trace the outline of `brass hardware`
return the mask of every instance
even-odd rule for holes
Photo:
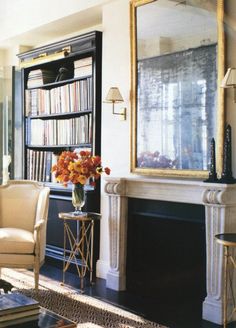
[[[66,47],[62,48],[62,52],[63,51],[66,53],[70,53],[71,51],[71,46]]]
[[[62,48],[62,50],[51,54],[43,53],[36,57],[29,60],[23,61],[20,64],[20,68],[25,68],[48,62],[64,58],[71,52],[71,48],[69,45],[68,47]]]
[[[45,57],[47,56],[47,53],[43,53],[41,54],[37,57],[33,58],[34,59]]]

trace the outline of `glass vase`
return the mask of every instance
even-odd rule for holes
[[[85,202],[85,196],[84,185],[80,184],[75,184],[73,185],[72,196],[72,203],[75,208],[74,214],[76,214],[77,215],[82,213],[81,207],[82,208],[84,206]]]

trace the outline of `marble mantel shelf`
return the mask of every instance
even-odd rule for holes
[[[217,203],[236,203],[236,184],[232,184],[206,183],[201,180],[168,179],[160,178],[114,178],[110,177],[106,179],[105,191],[108,195],[110,194],[128,197],[148,199],[153,199],[197,204],[203,204],[206,202],[211,202],[209,199],[209,193],[217,199],[211,200]]]
[[[205,206],[206,242],[206,257],[207,261],[206,265],[207,269],[206,271],[207,295],[203,303],[203,319],[219,324],[223,324],[223,315],[222,308],[223,299],[222,295],[223,285],[223,250],[222,246],[216,243],[214,236],[219,233],[230,232],[236,232],[236,184],[205,183],[198,180],[155,178],[142,177],[116,178],[111,177],[106,178],[105,191],[108,197],[108,205],[109,211],[108,218],[109,226],[110,248],[109,271],[107,275],[107,287],[116,290],[126,290],[126,257],[127,237],[128,197],[147,199],[169,201],[184,203],[201,204]]]

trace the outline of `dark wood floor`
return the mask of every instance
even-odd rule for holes
[[[161,295],[154,298],[140,297],[126,291],[122,292],[117,292],[110,289],[106,288],[105,280],[97,278],[95,283],[92,287],[86,281],[85,294],[104,301],[124,309],[140,315],[145,318],[150,320],[167,326],[171,328],[219,328],[220,326],[201,319],[202,313],[202,299],[199,297],[184,299],[180,301],[173,298],[170,293],[168,297]],[[62,270],[48,264],[45,264],[41,269],[40,273],[59,281],[62,281]],[[66,284],[78,289],[80,288],[80,281],[77,275],[69,272],[66,272]],[[231,324],[229,327],[236,327],[236,325]]]

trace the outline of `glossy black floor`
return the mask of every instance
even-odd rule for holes
[[[190,298],[180,301],[178,299],[174,300],[171,299],[171,295],[168,297],[161,296],[154,299],[141,297],[125,291],[123,292],[117,292],[107,288],[106,289],[105,280],[97,278],[95,284],[91,287],[86,281],[85,294],[104,301],[140,315],[145,318],[171,328],[219,328],[220,326],[201,319],[202,313],[202,300],[196,298],[192,299]],[[46,263],[41,269],[40,273],[56,280],[61,281],[62,277],[62,270]],[[80,281],[77,275],[67,272],[66,275],[66,284],[79,289],[80,285]],[[236,327],[236,325],[232,324],[228,326],[231,328]]]

